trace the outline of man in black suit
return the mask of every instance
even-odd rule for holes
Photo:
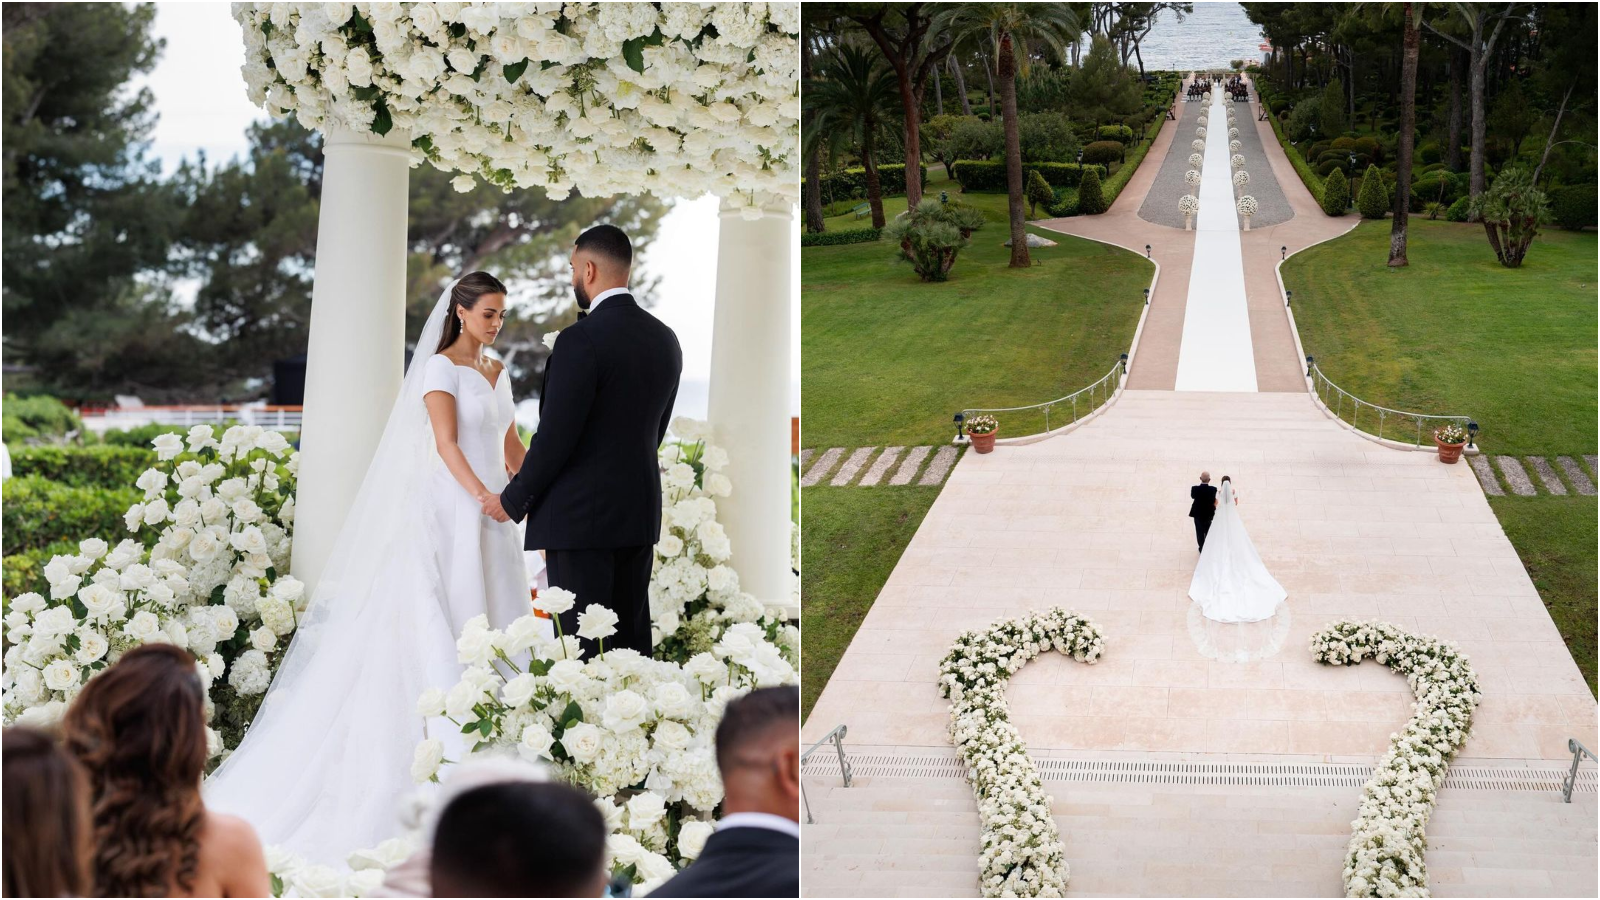
[[[724,814],[694,862],[650,894],[661,898],[791,898],[799,896],[799,695],[794,686],[759,689],[729,703],[716,733],[717,759],[725,791]]]
[[[1217,489],[1210,485],[1210,472],[1202,472],[1200,476],[1201,484],[1191,487],[1191,508],[1189,514],[1193,519],[1199,549],[1203,550],[1205,539],[1215,513]]]
[[[545,550],[549,584],[575,593],[576,606],[559,617],[564,635],[577,633],[579,612],[593,603],[610,609],[620,618],[608,647],[628,647],[650,657],[652,649],[648,586],[661,525],[661,487],[657,453],[671,417],[682,367],[681,347],[671,329],[640,307],[627,288],[632,259],[631,242],[616,226],[598,225],[579,235],[570,257],[576,304],[588,314],[561,332],[546,366],[540,398],[540,422],[519,470],[501,494],[485,501],[484,512],[500,521],[528,519],[525,547]],[[586,655],[595,652],[594,641],[584,640]]]

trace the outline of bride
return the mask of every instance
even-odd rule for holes
[[[1189,588],[1189,597],[1199,603],[1204,617],[1218,622],[1233,623],[1252,622],[1270,618],[1287,595],[1285,590],[1268,571],[1240,519],[1230,477],[1222,476],[1216,515],[1208,533]]]
[[[409,773],[414,747],[427,736],[442,739],[453,758],[462,742],[452,727],[426,726],[415,705],[425,689],[455,684],[462,673],[454,643],[465,622],[486,614],[492,628],[502,628],[530,611],[530,590],[518,527],[483,515],[482,498],[501,492],[525,451],[513,420],[514,404],[505,367],[482,354],[504,325],[507,289],[489,273],[473,272],[446,289],[426,322],[374,456],[301,623],[244,740],[203,787],[208,808],[246,818],[269,845],[279,845],[318,863],[340,863],[351,850],[373,846],[401,832],[399,805],[415,788]]]

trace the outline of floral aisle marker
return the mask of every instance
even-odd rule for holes
[[[310,130],[341,125],[362,133],[386,134],[395,128],[410,136],[414,161],[461,173],[453,182],[460,191],[471,191],[477,177],[504,190],[539,188],[558,201],[575,189],[587,197],[643,193],[690,197],[711,193],[729,199],[749,218],[759,218],[765,206],[798,202],[798,61],[799,3],[360,3],[235,3],[232,12],[243,33],[247,60],[242,70],[251,101],[274,116],[293,115]]]
[[[1425,830],[1450,761],[1468,737],[1473,712],[1481,697],[1475,672],[1456,644],[1426,636],[1414,635],[1386,623],[1345,620],[1331,624],[1311,637],[1310,648],[1317,661],[1331,665],[1356,665],[1369,656],[1406,677],[1415,698],[1414,713],[1402,731],[1396,734],[1365,787],[1347,851],[1343,877],[1347,897],[1430,897],[1424,857],[1427,846]]]
[[[255,426],[232,426],[217,441],[212,425],[198,425],[186,435],[162,434],[152,441],[158,463],[136,479],[144,497],[125,512],[125,524],[131,536],[113,547],[99,535],[80,541],[78,554],[55,556],[45,568],[50,596],[29,592],[9,599],[5,624],[4,722],[41,726],[54,724],[85,683],[135,645],[165,641],[194,653],[205,685],[211,756],[235,746],[255,712],[305,607],[304,585],[288,575],[298,457],[282,434]]]
[[[981,818],[980,882],[984,897],[1064,897],[1068,876],[1063,847],[1051,810],[1051,800],[1015,726],[1010,722],[1005,690],[1008,679],[1044,650],[1052,649],[1091,665],[1100,657],[1104,644],[1099,626],[1088,619],[1059,607],[1017,618],[999,620],[984,630],[963,632],[940,664],[940,692],[951,700],[950,735],[967,768]]]

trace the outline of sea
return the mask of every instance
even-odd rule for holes
[[[1258,26],[1250,22],[1241,4],[1230,2],[1205,2],[1194,2],[1194,12],[1186,15],[1181,23],[1172,10],[1163,10],[1149,36],[1141,43],[1141,53],[1146,71],[1163,70],[1226,69],[1235,58],[1258,63],[1265,55],[1259,46],[1266,41]]]

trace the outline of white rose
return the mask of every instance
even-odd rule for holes
[[[685,672],[708,684],[714,683],[725,679],[728,675],[726,666],[710,653],[699,653],[692,657],[683,667]]]
[[[443,715],[445,710],[445,694],[443,690],[438,688],[429,688],[420,695],[417,704],[417,712],[424,717],[435,717]]]
[[[157,452],[159,461],[167,461],[173,459],[183,452],[184,446],[182,438],[175,434],[168,433],[157,436],[151,443]]]
[[[514,655],[530,649],[543,638],[545,627],[537,616],[528,615],[520,617],[514,621],[506,628],[504,638],[504,649],[509,654]]]
[[[537,676],[530,673],[524,673],[514,677],[501,688],[501,700],[508,706],[514,708],[522,706],[532,697],[537,687]]]
[[[458,193],[466,193],[472,191],[476,185],[476,181],[471,175],[461,174],[451,179],[450,184]]]
[[[683,718],[692,711],[694,699],[681,683],[674,681],[660,683],[652,690],[651,699],[657,711],[664,717]]]
[[[676,557],[682,553],[684,548],[682,540],[675,535],[667,534],[662,537],[656,546],[656,550],[659,555],[668,559]]]
[[[78,632],[80,647],[73,655],[74,660],[82,665],[88,665],[104,657],[109,649],[108,641],[99,632],[87,629],[83,629]]]
[[[229,542],[233,548],[243,553],[267,553],[268,545],[260,528],[252,525],[230,535]]]
[[[727,476],[718,472],[713,472],[704,478],[705,490],[714,496],[729,496],[732,491],[732,483]]]
[[[228,640],[237,632],[240,622],[237,614],[231,607],[225,606],[208,607],[212,616],[212,620],[221,640]]]
[[[569,659],[562,659],[551,666],[546,676],[547,683],[558,692],[571,696],[579,694],[589,679],[581,662]]]
[[[576,594],[558,587],[549,587],[539,591],[538,596],[533,602],[534,608],[553,617],[571,610],[575,604]]]
[[[56,660],[45,667],[43,671],[43,680],[46,687],[53,691],[65,691],[75,687],[81,682],[81,670],[70,662],[63,660]]]
[[[525,727],[522,732],[519,750],[525,758],[553,760],[550,750],[554,742],[554,738],[546,726],[536,723]]]
[[[187,437],[189,447],[192,452],[197,452],[203,448],[217,446],[214,437],[214,428],[210,425],[198,425],[190,428]]]
[[[485,628],[473,628],[470,624],[457,640],[458,661],[465,665],[478,666],[487,665],[495,656],[494,638],[497,633]]]
[[[444,747],[442,742],[436,739],[428,739],[420,743],[415,750],[411,771],[412,776],[415,782],[422,783],[433,780],[444,758]]]
[[[263,513],[260,507],[251,498],[245,497],[235,501],[232,507],[232,513],[237,520],[244,523],[255,522],[263,517]]]
[[[124,633],[130,638],[141,643],[148,642],[157,638],[161,633],[159,620],[154,613],[147,611],[138,611],[128,622],[124,629]]]
[[[72,632],[79,626],[70,606],[55,606],[38,613],[33,620],[34,635],[46,639],[65,635]]]
[[[547,332],[542,336],[542,341],[547,348],[553,351],[557,338],[560,332],[558,330]]]
[[[601,640],[616,633],[615,626],[619,620],[618,615],[613,611],[598,604],[591,604],[578,616],[578,637],[593,640]]]
[[[665,816],[665,801],[662,796],[649,790],[632,797],[626,804],[628,816],[628,829],[635,831],[641,831],[660,821]]]
[[[118,592],[102,584],[96,583],[88,586],[79,592],[79,598],[86,610],[88,618],[93,621],[101,622],[120,621],[127,611],[123,596]]]
[[[82,556],[90,560],[99,559],[107,553],[109,548],[106,541],[95,538],[91,538],[79,542],[79,551]],[[16,608],[14,600],[12,608]]]
[[[347,863],[354,871],[361,872],[377,870],[380,874],[404,861],[415,852],[414,842],[401,838],[390,838],[372,848],[354,851],[347,858]]]
[[[714,827],[711,823],[698,820],[689,820],[681,824],[678,836],[678,849],[680,854],[684,859],[693,860],[698,858],[708,838],[714,831]]]
[[[607,729],[618,732],[626,731],[639,726],[651,713],[650,703],[638,693],[625,689],[606,696],[605,707],[602,722]]]
[[[144,491],[147,499],[154,498],[164,490],[168,482],[168,475],[159,469],[151,468],[142,473],[135,482],[135,486]]]
[[[654,746],[663,749],[673,751],[682,751],[688,747],[693,737],[688,728],[680,722],[668,719],[660,722],[656,727],[652,736]]]
[[[271,628],[263,626],[250,632],[250,643],[253,648],[264,653],[272,651],[276,647],[277,637]]]
[[[586,764],[593,761],[600,753],[604,744],[604,735],[600,728],[585,722],[579,722],[567,728],[562,735],[560,743],[569,755],[580,764]]]
[[[187,549],[190,556],[198,563],[204,563],[213,559],[222,548],[221,542],[209,532],[202,532],[195,535],[188,543]]]
[[[52,700],[41,704],[32,706],[20,712],[14,724],[37,729],[46,730],[53,729],[66,712],[67,703],[57,700]]]
[[[477,685],[471,682],[463,680],[451,688],[446,695],[445,702],[445,712],[450,718],[459,720],[464,718],[472,711],[472,707],[478,703],[483,697],[483,690]]]
[[[308,865],[293,871],[291,886],[295,893],[308,897],[319,898],[346,897],[344,877],[336,870],[331,867],[323,865]]]

